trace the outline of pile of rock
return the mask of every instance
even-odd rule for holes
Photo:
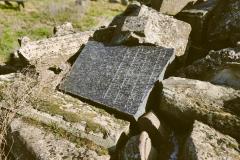
[[[35,67],[36,72],[46,77],[39,81],[46,84],[50,77],[46,73],[51,72],[61,91],[68,93],[78,98],[73,98],[57,91],[53,96],[58,103],[57,111],[53,110],[54,105],[47,108],[46,103],[40,105],[40,107],[26,108],[19,114],[48,125],[52,121],[60,128],[80,139],[86,139],[94,144],[110,151],[110,155],[101,156],[96,150],[92,151],[92,147],[70,147],[69,154],[60,149],[55,145],[60,143],[64,146],[73,144],[60,139],[57,144],[53,138],[43,139],[54,145],[62,154],[71,156],[78,152],[78,158],[99,159],[141,160],[174,159],[240,159],[240,151],[239,147],[240,135],[240,49],[238,44],[240,40],[240,4],[238,0],[212,0],[204,1],[200,0],[162,1],[153,0],[144,4],[136,3],[130,4],[122,14],[115,17],[109,26],[101,28],[94,32],[76,33],[69,23],[55,29],[56,33],[54,37],[34,42],[28,42],[23,39],[21,47],[18,51],[19,56]],[[19,132],[21,138],[30,143],[30,148],[40,155],[36,150],[36,143],[30,140],[25,132],[26,124],[18,119],[11,126],[12,132]],[[76,114],[82,117],[76,121],[66,121]],[[43,135],[42,130],[36,131],[32,136]],[[39,159],[48,159],[53,156],[43,157]],[[209,51],[213,49],[220,49],[217,51]],[[57,85],[51,85],[55,89]],[[72,62],[72,66],[67,63]],[[88,150],[91,154],[87,154]]]
[[[228,47],[235,47],[239,38],[239,24],[240,18],[239,20],[240,9],[239,11],[240,2],[237,0],[226,1],[220,0],[206,0],[206,2],[198,2],[193,6],[188,6],[182,11],[176,15],[176,19],[182,20],[192,25],[192,29],[191,38],[192,44],[190,48],[190,53],[191,57],[189,57],[189,64],[193,60],[200,58],[208,54],[208,51],[212,49],[218,49],[216,50],[222,49]]]

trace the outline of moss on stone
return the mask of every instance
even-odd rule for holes
[[[107,130],[100,125],[96,123],[94,123],[88,120],[86,126],[85,131],[88,133],[92,132],[91,131],[96,133],[100,133],[99,132],[103,134],[104,136],[105,137],[106,137],[108,133]]]
[[[34,103],[32,104],[34,108],[39,110],[40,111],[45,112],[52,115],[57,115],[62,116],[64,120],[73,123],[79,123],[83,121],[87,122],[86,123],[86,126],[85,131],[88,133],[92,132],[91,131],[95,133],[102,133],[105,137],[108,133],[108,131],[99,124],[94,122],[93,120],[96,115],[95,114],[87,113],[83,113],[77,112],[77,113],[66,111],[63,109],[61,109],[61,102],[56,100],[57,99],[53,99],[50,103],[50,101],[39,101],[36,103]]]
[[[40,101],[40,102],[37,103],[39,104],[34,105],[34,109],[35,108],[43,112],[46,112],[52,115],[59,115],[63,117],[66,121],[74,123],[80,122],[84,119],[81,117],[82,116],[75,113],[66,111],[65,111],[59,107],[61,106],[55,102],[44,101]]]
[[[78,137],[70,133],[63,129],[58,127],[55,123],[53,123],[49,125],[47,125],[43,123],[29,118],[23,117],[23,121],[31,125],[32,125],[43,128],[46,131],[50,133],[53,133],[56,137],[60,137],[65,139],[75,144],[77,148],[78,147],[86,147],[87,149],[95,151],[98,155],[105,155],[109,154],[108,151],[108,149],[102,147],[87,139],[86,138]]]

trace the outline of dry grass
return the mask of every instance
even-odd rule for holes
[[[7,133],[7,129],[12,119],[16,116],[18,111],[25,107],[29,106],[30,102],[30,101],[34,101],[42,91],[42,86],[38,85],[39,83],[36,74],[33,72],[29,72],[29,70],[25,69],[22,73],[17,76],[13,82],[6,82],[1,84],[0,97],[0,150],[0,154],[2,159],[6,159],[7,160],[9,155],[9,148],[10,146],[10,149],[12,144],[8,144],[6,140]]]
[[[7,146],[8,142],[6,140],[7,131],[7,127],[9,123],[14,116],[14,114],[13,113],[6,110],[1,109],[0,112],[1,116],[0,117],[0,145],[1,145],[0,152],[0,159],[3,160],[7,160],[9,156],[9,152],[7,152]]]
[[[62,114],[67,117],[69,121],[75,121],[75,118],[82,118],[80,117],[74,117],[76,114],[71,114],[67,112],[63,112],[59,107],[57,111],[55,102],[52,96],[52,92],[56,91],[50,86],[57,85],[53,83],[58,83],[57,78],[63,75],[56,75],[56,77],[52,79],[52,84],[48,83],[43,83],[42,79],[41,74],[37,74],[32,68],[28,68],[23,71],[15,78],[13,82],[7,82],[0,85],[0,144],[0,159],[7,160],[11,150],[12,142],[6,141],[8,132],[8,127],[11,122],[16,116],[21,116],[17,114],[20,110],[26,107],[38,107],[42,105],[47,106],[42,102],[48,102],[49,108],[50,110],[54,110],[54,113]],[[56,132],[61,132],[62,135],[68,135],[66,132],[59,129],[55,129],[55,133]],[[88,140],[84,140],[84,143],[91,145],[91,149],[95,147]],[[98,152],[102,152],[106,153],[104,149],[100,147],[101,148],[95,148]],[[100,126],[95,126],[92,125],[87,128],[102,129],[98,127]],[[70,140],[73,142],[77,142],[79,141],[74,141]],[[46,111],[48,110],[43,110]],[[67,137],[69,136],[64,136]]]
[[[21,116],[17,114],[22,108],[28,107],[32,107],[33,104],[40,104],[44,101],[51,101],[51,96],[55,89],[56,88],[52,86],[57,86],[62,76],[66,73],[69,68],[66,68],[66,71],[62,71],[62,74],[55,74],[55,76],[49,77],[43,77],[45,72],[44,70],[43,73],[37,73],[33,67],[27,67],[15,76],[14,81],[10,82],[6,82],[0,83],[0,147],[0,159],[8,159],[9,152],[10,151],[6,151],[6,145],[8,149],[13,144],[8,144],[6,140],[7,132],[8,127],[11,122],[15,116]],[[47,82],[46,79],[47,78]]]

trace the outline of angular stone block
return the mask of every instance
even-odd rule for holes
[[[97,145],[90,141],[86,141],[85,139],[70,140],[66,135],[58,136],[61,134],[56,132],[58,130],[52,130],[46,126],[42,126],[33,121],[29,120],[28,121],[20,118],[16,118],[11,121],[9,127],[8,137],[8,143],[11,144],[11,148],[10,152],[14,159],[23,160],[31,160],[35,159],[48,160],[79,159],[106,160],[110,160],[110,155],[106,154],[102,154],[99,152],[103,152],[104,149],[101,150],[101,147]],[[81,140],[81,145],[77,144]],[[88,146],[85,142],[89,142]],[[92,146],[89,145],[92,144]]]
[[[198,0],[151,0],[151,6],[155,9],[162,13],[169,15],[175,15],[181,11],[187,4],[192,3],[192,4],[196,2]]]
[[[192,132],[187,139],[184,149],[184,159],[188,159],[193,160],[197,159],[201,160],[206,159],[214,159],[218,160],[229,159],[235,160],[240,159],[240,154],[238,142],[234,139],[229,136],[221,134],[221,133],[210,127],[209,126],[197,121],[195,121]]]
[[[143,116],[139,118],[138,123],[140,129],[147,132],[150,136],[153,141],[154,139],[153,143],[157,143],[157,144],[162,140],[164,136],[164,132],[165,132],[162,126],[161,127],[161,123],[160,121],[154,112],[150,111],[152,112],[149,112]]]
[[[74,136],[80,139],[83,138],[93,142],[95,144],[103,147],[112,151],[116,150],[116,146],[122,135],[128,134],[129,130],[130,122],[115,117],[115,116],[108,113],[102,109],[98,108],[94,106],[83,102],[71,96],[64,94],[60,92],[52,92],[51,95],[47,94],[43,102],[42,100],[30,107],[30,106],[24,108],[18,111],[18,114],[22,116],[36,121],[42,124],[49,126],[53,123],[56,128],[61,128],[65,132]]]
[[[188,23],[191,24],[192,30],[191,35],[191,39],[194,45],[199,45],[207,41],[206,40],[207,35],[206,34],[207,30],[208,22],[213,13],[215,9],[219,4],[220,0],[208,0],[206,1],[197,3],[194,5],[186,8],[177,15],[176,18],[183,21]]]
[[[161,114],[171,116],[171,120],[175,120],[174,123],[178,127],[180,126],[189,127],[193,122],[195,120],[205,123],[214,128],[225,134],[227,134],[239,140],[240,140],[240,91],[231,88],[214,85],[210,83],[201,81],[182,78],[175,77],[171,77],[163,81],[163,89],[161,93],[162,97],[159,109],[160,109]]]
[[[148,11],[148,7],[144,5],[142,5],[136,1],[128,5],[125,11],[118,15],[114,17],[112,21],[109,26],[118,26],[122,24],[124,20],[127,16],[141,16],[146,15]]]
[[[83,50],[73,66],[70,74],[64,81],[62,85],[61,83],[60,89],[80,97],[93,101],[131,116],[137,119],[139,117],[144,113],[148,97],[154,85],[157,80],[162,80],[167,66],[174,58],[173,49],[168,49],[160,47],[146,46],[126,47],[128,46],[104,46],[104,44],[98,42],[90,41]]]
[[[133,12],[129,11],[122,15],[117,18],[111,23],[117,25],[117,28],[115,34],[112,39],[112,43],[117,45],[124,44],[130,45],[149,44],[163,47],[168,48],[174,48],[175,55],[179,57],[184,55],[187,49],[189,36],[191,31],[191,26],[184,22],[178,20],[166,15],[164,15],[146,6],[142,5],[137,7],[138,6],[133,7]]]
[[[22,57],[32,65],[34,65],[38,71],[41,71],[49,68],[50,67],[55,67],[60,65],[65,62],[71,57],[78,52],[83,44],[87,43],[89,37],[94,33],[90,31],[87,32],[84,32],[69,34],[61,36],[53,37],[36,41],[28,42],[26,44],[22,45],[20,49],[18,51],[19,56]]]

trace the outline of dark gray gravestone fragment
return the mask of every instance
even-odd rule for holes
[[[90,41],[87,44],[73,66],[69,76],[64,81],[60,86],[60,89],[77,96],[90,100],[132,116],[136,119],[142,115],[145,111],[147,99],[154,85],[157,80],[162,80],[167,66],[174,58],[173,49],[169,49],[160,47],[148,46],[138,46],[134,47],[118,46],[104,46],[104,44],[99,42]]]

